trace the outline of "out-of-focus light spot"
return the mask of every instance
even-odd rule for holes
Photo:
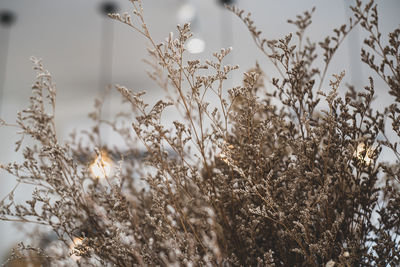
[[[190,53],[195,54],[197,54],[203,52],[205,48],[205,43],[202,39],[198,38],[191,38],[187,43],[187,49]]]
[[[80,260],[81,257],[74,254],[73,254],[75,251],[75,247],[81,245],[83,241],[83,239],[79,237],[74,237],[73,241],[70,246],[71,260],[72,258],[75,262],[76,261]]]
[[[228,159],[226,155],[222,152],[218,154],[217,157],[223,161],[223,162],[228,163]]]
[[[225,154],[221,152],[218,156],[218,157],[222,159],[226,159],[226,155]]]
[[[180,7],[177,14],[177,18],[179,23],[182,24],[193,22],[196,16],[196,10],[194,6],[192,4],[186,3]]]
[[[361,143],[359,143],[355,152],[354,151],[354,156],[368,166],[372,163],[373,159],[372,159],[374,152],[375,149],[371,147],[370,146],[367,150],[365,147],[365,145],[362,141]]]
[[[102,179],[107,177],[110,175],[112,166],[112,161],[107,155],[105,152],[101,152],[90,166],[90,170],[93,176],[97,178]]]
[[[365,144],[363,143],[359,143],[356,150],[355,155],[355,157],[359,158],[357,159],[362,159],[363,156],[361,155],[364,153],[365,149]]]

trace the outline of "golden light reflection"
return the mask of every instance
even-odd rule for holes
[[[75,247],[81,245],[83,241],[83,238],[78,237],[74,237],[73,241],[70,246],[70,253],[72,254],[71,257],[74,261],[78,261],[81,257],[74,254],[73,254],[75,251]]]
[[[101,179],[108,177],[110,175],[112,167],[112,161],[107,155],[105,152],[101,152],[96,158],[90,166],[90,171],[94,177]]]
[[[225,149],[218,154],[217,157],[226,163],[228,163],[229,162],[228,155],[230,155],[232,151],[235,147],[232,145],[231,144],[227,145],[227,143],[225,140],[223,146]],[[225,153],[223,152],[224,150],[225,152]]]
[[[370,147],[366,149],[365,145],[362,141],[361,143],[359,143],[356,150],[354,154],[355,157],[366,164],[368,166],[372,163],[373,159],[372,159],[374,152],[375,149],[371,147]]]
[[[228,163],[228,159],[226,155],[225,154],[221,152],[222,153],[218,153],[220,154],[216,157],[218,157],[223,161],[226,163]]]

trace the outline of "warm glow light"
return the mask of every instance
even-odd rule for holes
[[[221,153],[223,152],[219,153],[217,157],[218,157],[224,162],[227,164],[228,164],[228,160],[227,156],[223,153]]]
[[[73,240],[73,241],[70,246],[70,253],[72,254],[71,257],[73,260],[78,261],[81,257],[74,254],[73,255],[76,246],[81,245],[83,240],[83,239],[79,237],[75,237]]]
[[[225,154],[221,152],[218,156],[219,157],[222,159],[226,159],[226,155]]]
[[[367,165],[369,165],[372,163],[372,159],[374,151],[375,150],[371,147],[367,149],[366,150],[365,145],[362,141],[361,143],[359,143],[355,152],[354,155],[356,158],[362,161]]]
[[[364,153],[365,149],[365,144],[363,143],[359,143],[356,150],[355,155],[358,159],[362,159],[363,158],[362,154]]]
[[[205,48],[205,43],[202,39],[196,38],[191,38],[187,43],[187,49],[190,53],[195,54],[197,54],[203,52]]]
[[[110,175],[112,166],[112,162],[105,152],[101,152],[90,166],[90,170],[93,176],[97,178],[102,179],[107,177]]]

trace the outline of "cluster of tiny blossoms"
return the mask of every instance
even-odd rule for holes
[[[23,154],[24,162],[1,165],[2,169],[15,176],[18,184],[0,203],[0,220],[34,224],[41,226],[32,236],[32,245],[21,244],[11,253],[8,263],[26,263],[48,266],[224,266],[400,266],[400,64],[400,27],[389,33],[386,44],[379,29],[377,6],[373,0],[365,4],[357,0],[352,8],[353,15],[349,22],[334,30],[332,34],[316,44],[305,35],[315,9],[307,11],[288,22],[296,28],[295,38],[291,33],[278,40],[264,39],[249,15],[235,7],[227,7],[245,24],[257,46],[276,69],[277,77],[268,77],[258,65],[243,74],[243,84],[228,89],[225,82],[238,67],[222,63],[232,49],[222,49],[209,60],[186,60],[186,42],[191,38],[190,25],[177,26],[177,38],[170,34],[164,43],[155,43],[144,20],[141,1],[132,0],[133,14],[109,14],[111,18],[126,24],[149,41],[149,77],[168,93],[168,98],[150,106],[142,99],[144,93],[116,85],[128,110],[120,113],[108,122],[101,118],[102,100],[96,100],[94,112],[89,115],[93,122],[92,130],[71,134],[71,141],[64,144],[57,139],[54,114],[56,89],[51,76],[40,60],[32,59],[38,75],[32,89],[29,107],[18,114],[15,126],[2,121],[1,125],[17,127],[22,139],[15,145]],[[339,46],[354,27],[359,27],[368,34],[361,52],[361,61],[368,65],[386,84],[393,101],[381,113],[372,109],[371,104],[374,98],[374,80],[369,77],[364,88],[349,87],[344,97],[338,95],[345,73],[330,75],[328,67]],[[109,147],[102,142],[99,128],[109,126],[124,142],[124,149]],[[31,199],[22,204],[14,201],[14,193],[19,184],[33,185],[35,189]],[[182,117],[169,125],[163,123],[162,116],[165,109],[176,109]],[[382,162],[379,157],[383,148],[394,156],[393,162]],[[34,140],[34,145],[23,145],[24,135]],[[323,88],[324,80],[331,76],[329,88]],[[218,104],[207,102],[209,98],[218,99]],[[322,56],[322,65],[315,60]]]

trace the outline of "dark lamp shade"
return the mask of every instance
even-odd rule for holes
[[[100,6],[100,10],[102,14],[106,15],[110,13],[116,13],[118,10],[117,4],[113,2],[107,1],[109,2],[103,2]]]
[[[229,5],[234,3],[234,0],[219,0],[220,4],[223,5]]]
[[[15,22],[16,18],[15,14],[13,12],[9,11],[0,11],[0,24],[5,26],[9,26],[13,24]]]

